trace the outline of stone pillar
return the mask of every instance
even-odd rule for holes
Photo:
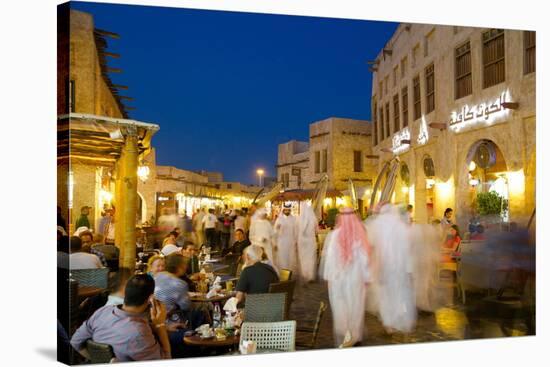
[[[137,190],[138,146],[137,132],[135,127],[129,126],[126,130],[124,141],[123,152],[120,159],[120,164],[122,171],[120,186],[120,196],[122,200],[123,207],[121,209],[119,225],[115,228],[121,232],[121,249],[120,266],[131,270],[135,270],[136,254],[136,218],[138,198]]]

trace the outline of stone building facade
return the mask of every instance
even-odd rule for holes
[[[291,141],[279,145],[277,170],[279,179],[284,183],[286,189],[312,189],[319,180],[326,174],[329,180],[328,189],[343,191],[348,190],[348,181],[350,177],[358,188],[370,188],[376,176],[376,162],[372,157],[372,125],[369,121],[333,117],[309,124],[309,142]],[[298,168],[302,176],[292,175],[293,167],[297,174]],[[299,186],[297,176],[302,179]],[[290,181],[285,177],[291,176]]]
[[[400,178],[396,188],[394,200],[414,204],[415,218],[419,223],[442,217],[445,207],[455,208],[456,222],[464,229],[473,213],[474,198],[479,192],[498,189],[509,201],[508,220],[524,223],[533,211],[535,204],[536,157],[535,152],[536,113],[535,82],[535,32],[419,24],[401,24],[373,62],[372,113],[374,133],[372,137],[375,154],[379,155],[378,168],[395,155],[405,164],[409,179]]]
[[[126,118],[126,113],[122,105],[109,86],[110,82],[105,77],[100,64],[100,54],[96,43],[98,39],[92,15],[83,12],[60,7],[58,42],[58,115],[65,115],[71,113],[77,113],[119,118]],[[85,205],[93,207],[89,217],[93,228],[100,217],[102,199],[97,188],[102,185],[99,171],[112,171],[114,167],[114,162],[105,161],[101,162],[71,155],[70,158],[58,158],[58,178],[57,182],[58,204],[67,218],[69,223],[75,223],[80,213],[80,208]]]

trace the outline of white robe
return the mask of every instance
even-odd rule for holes
[[[277,271],[278,266],[275,261],[273,250],[274,235],[274,231],[270,222],[266,219],[254,218],[253,216],[251,222],[249,239],[252,245],[257,245],[263,248],[267,256],[270,263],[273,264]]]
[[[298,235],[297,256],[299,263],[300,276],[302,280],[307,281],[315,280],[316,275],[317,255],[317,243],[316,239],[317,219],[313,211],[312,207],[302,202],[300,213],[298,220]]]
[[[287,216],[281,213],[276,220],[274,225],[276,238],[277,252],[277,266],[281,269],[287,269],[296,272],[296,250],[298,235],[298,226],[296,217],[291,215]]]
[[[438,288],[434,286],[437,276],[438,263],[440,259],[440,239],[439,228],[435,228],[433,225],[423,224],[412,224],[411,229],[412,253],[414,286],[416,298],[416,304],[417,308],[425,311],[434,312],[437,306],[436,302],[439,298],[436,292]]]
[[[369,297],[376,297],[376,303],[370,306],[368,311],[376,310],[384,326],[393,329],[403,332],[410,332],[416,323],[416,313],[415,298],[412,277],[411,239],[408,226],[401,217],[397,208],[386,205],[375,218],[367,221],[367,233],[374,252],[376,274],[374,278],[373,286],[369,293]]]
[[[326,235],[320,269],[320,274],[323,279],[328,281],[329,298],[333,317],[333,328],[335,345],[338,346],[342,343],[347,332],[351,335],[351,343],[355,344],[363,339],[365,308],[366,284],[370,279],[368,263],[368,255],[360,245],[356,243],[353,246],[351,261],[346,266],[342,266],[338,239],[339,228]]]

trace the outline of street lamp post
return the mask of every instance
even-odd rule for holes
[[[257,169],[256,173],[257,173],[259,180],[259,185],[261,188],[262,184],[262,177],[264,174],[264,170],[262,169]]]

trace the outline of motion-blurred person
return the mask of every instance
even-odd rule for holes
[[[316,239],[317,227],[317,219],[313,210],[312,207],[305,202],[300,203],[300,214],[298,220],[297,256],[299,265],[299,274],[301,279],[305,282],[309,282],[315,280],[316,275],[317,255],[317,243]]]
[[[414,287],[417,308],[423,311],[432,312],[437,308],[436,300],[440,298],[436,294],[438,288],[434,286],[434,281],[437,277],[438,264],[440,259],[440,234],[437,228],[431,225],[425,224],[413,224],[411,228],[411,240],[412,250]]]
[[[229,247],[230,236],[231,236],[232,221],[229,215],[229,213],[225,213],[223,216],[218,218],[219,222],[220,230],[220,242],[221,249],[222,251],[227,248]]]
[[[287,269],[296,272],[296,257],[298,234],[298,225],[296,217],[291,214],[291,203],[285,203],[281,214],[277,218],[274,225],[276,242],[277,265],[279,269]]]
[[[91,207],[87,206],[83,206],[81,209],[81,213],[75,224],[75,228],[84,227],[91,228],[88,216],[90,213],[90,209],[92,209]]]
[[[351,336],[350,344],[361,343],[363,338],[366,292],[367,284],[370,280],[369,252],[370,248],[367,236],[366,228],[352,208],[342,208],[337,217],[337,223],[335,229],[326,236],[320,269],[320,276],[328,282],[329,298],[333,316],[333,323],[334,339],[336,346],[341,345],[347,333]]]
[[[216,227],[218,220],[215,214],[214,215],[215,211],[212,207],[208,210],[208,214],[204,215],[202,222],[202,229],[204,230],[206,243],[208,247],[214,247],[216,243]]]
[[[250,231],[250,237],[249,237],[251,244],[259,246],[263,248],[268,260],[274,267],[277,271],[278,265],[273,261],[275,260],[273,248],[274,244],[274,236],[275,236],[273,228],[270,222],[267,218],[267,212],[265,208],[261,208],[256,210],[251,220]]]
[[[376,307],[386,331],[391,334],[397,331],[408,333],[412,331],[416,321],[416,311],[413,280],[412,276],[413,266],[411,251],[411,244],[410,227],[402,218],[398,208],[391,204],[385,204],[380,209],[379,213],[367,221],[367,228],[373,249],[375,271],[373,288],[377,301]]]
[[[155,255],[151,257],[150,257],[147,263],[147,268],[146,272],[153,277],[154,277],[159,273],[165,270],[165,260],[163,255]]]

